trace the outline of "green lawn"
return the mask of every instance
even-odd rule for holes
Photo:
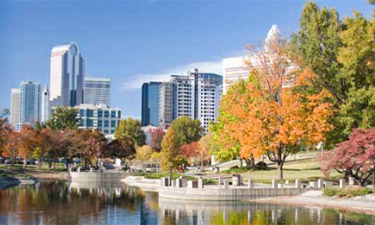
[[[284,180],[294,181],[295,179],[299,179],[303,181],[315,180],[321,178],[329,180],[338,180],[341,176],[336,172],[331,173],[330,177],[324,177],[320,170],[320,166],[318,161],[316,157],[319,153],[315,152],[316,153],[309,153],[308,156],[315,158],[307,159],[299,159],[286,162],[284,166]],[[241,173],[244,179],[245,180],[252,179],[257,182],[270,183],[272,180],[277,178],[278,172],[275,164],[269,165],[269,170],[263,171],[248,171]],[[308,154],[305,154],[304,157]],[[294,157],[290,157],[291,159]]]
[[[0,164],[0,177],[6,177],[23,176],[27,176],[24,171],[23,169],[23,165],[21,164],[14,164],[13,166],[9,164]],[[51,170],[48,166],[48,163],[43,163],[41,168],[39,169],[38,170],[36,165],[27,165],[26,170],[28,172],[43,172],[54,171],[53,168]],[[63,171],[67,171],[64,164],[62,163],[57,163],[57,166],[56,171],[60,172]]]

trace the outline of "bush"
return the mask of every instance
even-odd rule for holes
[[[338,189],[334,188],[327,188],[323,189],[323,195],[328,196],[336,196],[338,192]]]
[[[261,161],[257,163],[256,163],[255,167],[257,168],[255,169],[262,170],[268,170],[268,167],[266,163]]]
[[[331,188],[325,188],[323,191],[323,195],[328,196],[349,197],[347,198],[359,196],[364,196],[369,194],[374,193],[374,190],[367,188],[347,188],[343,189]]]

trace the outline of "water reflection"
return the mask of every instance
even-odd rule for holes
[[[227,224],[239,225],[262,224],[375,224],[375,216],[353,213],[346,213],[328,209],[322,209],[318,207],[297,207],[250,203],[246,202],[198,202],[180,201],[168,199],[158,199],[157,194],[142,191],[129,187],[122,183],[69,183],[53,181],[44,182],[31,186],[20,186],[0,191],[0,224],[129,224],[133,225],[140,224],[150,225],[159,224],[190,224],[212,224],[216,225]]]

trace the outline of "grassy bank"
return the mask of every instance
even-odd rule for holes
[[[341,188],[343,189],[337,188],[327,188],[323,189],[323,195],[328,196],[333,196],[344,197],[351,198],[349,197],[363,196],[375,193],[375,191],[374,189],[366,188],[352,187],[349,187],[345,188]]]

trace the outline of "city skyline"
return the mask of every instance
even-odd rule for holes
[[[87,2],[77,4],[77,12],[86,7],[94,11],[80,14],[83,19],[75,25],[70,22],[78,17],[73,15],[64,21],[52,17],[60,9],[58,3],[50,2],[44,5],[40,3],[25,5],[5,1],[0,3],[1,17],[5,24],[0,28],[0,32],[7,34],[0,38],[1,45],[4,50],[0,55],[0,72],[2,81],[0,108],[10,108],[11,88],[17,88],[20,82],[30,80],[40,83],[42,87],[49,82],[45,75],[49,73],[49,56],[53,46],[64,43],[77,42],[87,61],[87,69],[86,76],[101,77],[110,77],[113,83],[111,104],[115,107],[121,108],[125,117],[132,116],[140,119],[141,111],[141,83],[148,81],[161,81],[165,76],[173,74],[183,74],[189,69],[199,68],[203,72],[209,72],[221,74],[221,58],[243,55],[243,46],[248,43],[259,43],[264,37],[272,24],[277,24],[282,32],[288,35],[297,29],[298,20],[304,1],[286,1],[282,3],[270,1],[262,5],[258,1],[240,2],[229,5],[218,0],[218,4],[190,2],[184,3],[151,2],[131,3],[127,2],[106,4],[103,9],[116,8],[117,5],[119,10],[113,10],[113,17],[104,11],[102,16],[93,15],[103,7],[99,2],[89,7]],[[368,17],[373,11],[365,1],[348,1],[344,3],[337,1],[328,2],[324,1],[317,1],[321,5],[335,6],[339,11],[341,16],[350,15],[352,8],[361,11]],[[222,18],[209,17],[227,8],[227,15]],[[201,34],[197,41],[190,40],[190,33],[195,30]],[[165,28],[159,27],[156,22],[169,20],[173,17],[179,20],[164,23]],[[191,18],[207,13],[204,22]],[[190,16],[183,12],[196,9]],[[152,35],[153,40],[148,43],[146,37]],[[136,10],[139,16],[132,15],[131,10]],[[43,14],[35,18],[34,11]],[[185,26],[187,29],[177,29],[178,26]],[[21,12],[25,16],[21,18],[17,17]],[[274,13],[273,8],[278,8],[278,13]],[[262,16],[262,21],[257,20],[258,16]],[[126,30],[132,30],[134,33],[127,33]],[[263,11],[264,17],[257,11]],[[133,26],[140,26],[136,31]],[[218,40],[211,44],[213,38]],[[216,22],[223,27],[215,26]],[[166,51],[166,45],[171,47]],[[100,36],[98,32],[105,33]]]

